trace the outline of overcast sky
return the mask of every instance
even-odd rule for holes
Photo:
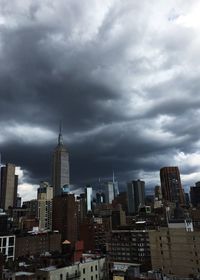
[[[0,0],[0,144],[3,163],[11,162],[19,166],[20,180],[19,192],[26,199],[36,196],[36,185],[42,180],[50,180],[52,154],[57,142],[59,120],[62,119],[64,141],[70,153],[71,184],[85,184],[103,178],[111,177],[113,168],[117,178],[122,184],[131,179],[143,179],[149,187],[159,183],[159,169],[165,165],[179,166],[183,184],[186,189],[200,179],[200,31],[200,0],[120,0],[11,0]]]

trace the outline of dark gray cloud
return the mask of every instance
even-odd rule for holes
[[[185,186],[199,179],[200,175],[199,162],[200,158],[199,147],[198,120],[200,116],[199,81],[199,41],[198,37],[200,26],[199,18],[196,12],[199,5],[195,0],[188,4],[184,1],[152,1],[120,1],[116,0],[104,1],[57,1],[28,1],[16,0],[9,4],[7,0],[0,3],[0,99],[0,140],[3,162],[14,162],[24,170],[23,183],[37,184],[41,179],[50,180],[52,153],[56,145],[59,119],[63,120],[64,138],[70,152],[71,175],[72,183],[78,184],[110,177],[114,168],[120,183],[135,178],[145,179],[150,186],[159,182],[158,170],[166,165],[179,165]],[[24,187],[24,191],[29,187]]]

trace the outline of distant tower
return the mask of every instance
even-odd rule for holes
[[[136,180],[137,181],[133,181],[127,184],[127,188],[128,206],[128,210],[129,214],[133,214],[138,213],[139,207],[145,205],[145,183],[144,181]]]
[[[87,213],[90,211],[92,211],[92,205],[93,195],[92,197],[93,192],[92,187],[88,186],[87,185],[85,189],[86,199],[86,205],[87,203],[86,207]]]
[[[54,197],[60,195],[62,192],[62,187],[70,184],[69,165],[69,153],[65,147],[64,148],[62,133],[62,128],[60,123],[60,127],[58,139],[58,144],[56,148],[55,149],[53,156],[53,174],[52,183],[54,190]]]
[[[118,183],[115,179],[114,170],[113,172],[113,183],[114,193],[114,197],[117,197],[119,194],[119,190]]]
[[[163,200],[176,203],[178,202],[180,204],[185,204],[184,192],[181,184],[180,173],[178,167],[164,167],[160,169],[160,175],[161,185]]]
[[[19,176],[15,175],[15,165],[10,163],[7,163],[5,167],[1,167],[1,179],[0,198],[0,207],[4,209],[4,210],[8,210],[9,207],[16,207],[17,201],[17,193],[18,181],[18,177]]]
[[[105,192],[104,190],[105,194],[105,203],[110,204],[111,204],[114,199],[114,186],[113,182],[106,182],[104,188]]]

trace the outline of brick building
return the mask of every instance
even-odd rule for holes
[[[17,236],[16,238],[15,257],[17,258],[22,256],[31,255],[42,254],[46,252],[50,252],[57,251],[61,252],[61,235],[58,233],[38,233],[40,234],[33,235]]]
[[[138,230],[124,229],[126,230],[118,229],[120,230],[115,230],[111,231],[110,239],[108,244],[108,248],[110,260],[112,262],[121,262],[141,264],[141,270],[145,271],[151,269],[151,261],[149,241],[149,236],[148,231],[144,230]]]
[[[150,246],[151,252],[152,268],[158,270],[158,269],[162,270],[165,274],[172,274],[178,277],[194,277],[200,274],[200,236],[199,231],[195,232],[188,231],[184,228],[168,229],[170,228],[160,228],[162,229],[151,231],[149,233]]]
[[[54,230],[58,230],[61,234],[62,241],[69,240],[73,246],[77,240],[77,209],[74,194],[62,194],[64,195],[54,197],[53,200],[52,224],[53,231]]]

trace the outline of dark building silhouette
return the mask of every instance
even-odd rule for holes
[[[125,212],[127,215],[128,211],[128,207],[127,196],[127,192],[120,192],[118,196],[116,197],[115,198],[112,203],[113,207],[115,207],[119,204],[121,204],[122,208]]]
[[[24,201],[22,207],[23,208],[27,209],[28,212],[27,213],[29,216],[38,217],[38,203],[37,199],[33,199],[29,201]]]
[[[200,182],[196,182],[195,185],[195,186],[190,187],[190,198],[191,202],[194,207],[200,206]]]
[[[106,230],[105,225],[102,220],[101,218],[86,218],[84,222],[80,225],[80,239],[83,240],[84,246],[84,250],[87,251],[92,251],[97,250],[104,251],[106,246]]]
[[[133,181],[127,184],[127,188],[128,206],[128,210],[129,214],[133,214],[138,213],[139,207],[141,207],[145,205],[145,183],[144,181],[136,180],[137,181]]]
[[[4,212],[0,210],[0,235],[7,234],[9,229],[8,215]]]
[[[77,197],[77,201],[78,209],[77,208],[78,212],[77,210],[78,216],[78,224],[82,223],[87,216],[87,206],[86,195],[85,193],[81,193],[79,197]]]
[[[15,175],[15,165],[9,163],[5,165],[7,166],[1,168],[1,177],[0,196],[0,207],[4,209],[4,210],[8,210],[10,206],[11,207],[15,207],[17,204],[17,193],[18,181],[18,177],[19,176]]]
[[[62,241],[69,240],[73,246],[77,240],[77,210],[75,198],[74,194],[64,194],[60,196],[58,196],[53,198],[53,203],[52,222],[52,226],[53,230],[57,230],[61,233],[62,239]]]
[[[180,173],[178,167],[164,167],[160,169],[160,175],[162,194],[163,200],[175,203],[177,202],[181,204],[181,205],[185,204],[184,192],[181,184]]]

